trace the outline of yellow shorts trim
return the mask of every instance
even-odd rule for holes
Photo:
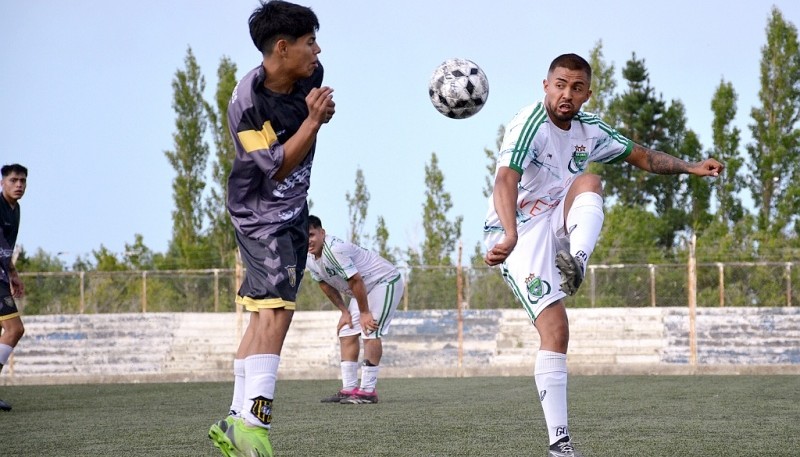
[[[16,312],[6,315],[0,316],[0,321],[8,320],[16,317],[20,317],[20,312]]]
[[[236,296],[235,304],[243,305],[247,311],[256,312],[260,309],[269,309],[284,308],[288,310],[295,310],[296,306],[296,303],[277,298],[261,299],[256,299],[249,297]]]

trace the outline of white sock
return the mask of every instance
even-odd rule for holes
[[[358,385],[358,371],[359,363],[355,361],[341,361],[341,370],[342,376],[343,390],[350,390],[355,389]]]
[[[230,408],[231,415],[239,415],[242,409],[244,398],[245,376],[245,363],[244,359],[235,359],[233,364],[234,382],[234,388],[232,402]]]
[[[6,365],[11,354],[14,348],[8,345],[4,344],[0,344],[0,365]]]
[[[548,430],[550,445],[569,435],[568,428],[567,399],[567,377],[566,354],[557,353],[549,351],[539,350],[537,354],[535,369],[535,380]]]
[[[368,392],[375,392],[378,376],[380,366],[374,366],[362,365],[362,376],[360,390]]]
[[[239,415],[249,424],[269,429],[272,417],[271,413],[280,356],[273,354],[258,354],[244,358],[245,367],[244,392],[243,408]]]
[[[570,254],[582,261],[585,268],[598,240],[604,220],[603,201],[601,195],[591,192],[585,192],[576,196],[567,217],[566,226],[571,230],[569,234],[570,244]]]

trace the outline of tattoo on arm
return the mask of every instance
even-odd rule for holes
[[[643,153],[645,157],[642,165],[644,165],[646,170],[656,174],[667,175],[685,173],[688,171],[690,164],[683,160],[663,152],[650,149],[637,145],[634,147],[637,148]]]

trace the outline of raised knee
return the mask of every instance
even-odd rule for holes
[[[602,198],[603,194],[603,190],[601,177],[598,175],[589,173],[585,173],[576,178],[574,185],[577,185],[576,190],[581,193],[584,192],[591,192],[599,194]]]

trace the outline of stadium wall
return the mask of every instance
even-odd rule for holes
[[[232,358],[247,320],[247,313],[143,313],[139,314],[52,315],[24,316],[26,333],[0,376],[0,385],[138,382],[232,381]],[[696,315],[696,363],[691,363],[689,333],[690,324],[688,308],[602,308],[569,310],[571,337],[568,359],[570,374],[800,374],[800,308],[699,308]],[[523,310],[465,310],[462,317],[463,337],[459,343],[457,311],[453,310],[399,311],[385,340],[381,377],[531,376],[539,337]],[[339,350],[335,330],[339,311],[297,311],[285,343],[279,375],[280,379],[335,379],[339,377]]]

